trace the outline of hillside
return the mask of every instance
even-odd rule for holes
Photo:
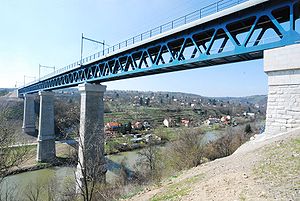
[[[129,199],[138,201],[143,200],[159,201],[166,200],[220,200],[224,201],[239,200],[300,200],[300,129],[280,135],[271,138],[262,134],[255,139],[241,146],[233,155],[207,163],[183,172],[179,175],[164,181],[158,186],[149,187],[135,196]]]
[[[0,98],[2,96],[6,96],[13,93],[13,92],[17,90],[14,88],[0,88]]]
[[[143,98],[145,102],[148,97],[152,103],[157,103],[165,105],[168,105],[170,101],[178,102],[183,101],[189,103],[194,103],[192,102],[200,103],[198,102],[205,103],[212,103],[210,104],[217,103],[223,103],[246,104],[250,104],[254,105],[257,104],[261,106],[266,106],[267,100],[267,95],[257,95],[241,97],[208,97],[196,94],[187,93],[179,92],[157,91],[137,91],[131,90],[133,91],[117,90],[109,90],[105,92],[105,99],[115,100],[117,99],[125,101],[133,101],[137,98]],[[70,89],[56,90],[59,94],[72,94],[74,95],[79,94],[77,88],[68,88]],[[139,99],[137,101],[139,104]]]
[[[192,121],[194,126],[200,125],[207,119],[211,117],[220,118],[225,115],[229,115],[233,117],[238,117],[243,116],[244,112],[254,113],[264,118],[266,109],[267,97],[265,96],[238,97],[205,97],[200,95],[178,92],[163,92],[141,91],[134,91],[108,90],[105,94],[104,98],[105,102],[105,122],[116,121],[123,123],[127,123],[130,121],[148,121],[151,125],[158,126],[166,118],[171,118],[180,121],[180,119],[188,119]],[[69,89],[67,90],[61,90],[57,91],[63,96],[70,97],[76,97],[79,101],[79,95],[77,89]]]
[[[255,102],[261,98],[254,98],[259,96],[253,96],[252,102],[248,101],[249,97],[235,98],[211,98],[198,95],[178,92],[164,92],[122,91],[107,91],[104,96],[105,107],[104,122],[106,124],[110,122],[118,122],[124,125],[129,123],[144,122],[148,122],[153,129],[163,126],[164,119],[169,119],[175,127],[183,126],[181,121],[188,121],[189,126],[194,127],[198,127],[203,125],[211,118],[218,120],[225,116],[230,116],[230,122],[225,122],[234,126],[255,122],[260,124],[265,117],[266,101],[262,102]],[[79,125],[80,103],[80,96],[77,89],[73,88],[65,90],[57,90],[55,101],[55,129],[58,137],[63,137],[75,127]],[[6,118],[13,122],[21,135],[21,129],[23,113],[23,99],[17,98],[14,89],[2,89],[9,92],[0,97],[0,110],[8,110]],[[38,115],[39,105],[39,97],[36,96],[36,112]],[[215,122],[214,128],[225,127],[219,122]],[[248,117],[245,113],[252,113],[255,117]],[[261,127],[261,125],[256,126]]]

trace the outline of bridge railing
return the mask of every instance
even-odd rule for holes
[[[174,20],[143,33],[135,36],[101,51],[84,58],[80,61],[80,60],[69,65],[59,69],[52,73],[48,74],[40,79],[27,84],[30,85],[41,80],[43,80],[66,71],[73,69],[81,65],[92,61],[121,49],[137,43],[150,38],[157,35],[171,30],[202,18],[218,12],[234,6],[245,2],[250,0],[221,0],[186,15],[178,18]]]

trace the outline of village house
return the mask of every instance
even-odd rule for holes
[[[142,130],[144,127],[142,122],[140,121],[138,121],[132,125],[132,128],[136,130]]]
[[[108,122],[105,126],[105,130],[112,131],[116,131],[123,125],[121,123],[115,122]]]
[[[144,138],[146,142],[147,143],[148,143],[154,140],[157,141],[161,141],[161,138],[153,134],[148,134],[144,136]]]
[[[220,123],[220,120],[217,118],[210,118],[208,119],[203,123],[209,126],[217,123]]]
[[[171,118],[166,118],[166,120],[165,118],[163,122],[164,126],[169,127],[174,127],[176,125],[174,120]]]
[[[220,121],[225,125],[229,125],[231,122],[231,117],[228,115],[226,116],[221,117]]]
[[[105,130],[105,135],[106,139],[115,138],[116,136],[116,132],[113,131]]]
[[[181,119],[181,124],[187,127],[191,126],[190,125],[190,120],[185,119]]]
[[[151,127],[150,123],[148,121],[144,121],[143,124],[144,128],[146,129],[150,129]]]
[[[255,117],[255,113],[245,112],[242,114],[246,117],[250,117],[254,118]]]

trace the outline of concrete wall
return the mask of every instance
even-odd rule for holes
[[[300,44],[293,45],[284,47],[270,50],[266,50],[264,53],[264,69],[268,76],[268,83],[269,87],[268,98],[267,112],[266,127],[266,133],[273,134],[284,132],[300,127]]]

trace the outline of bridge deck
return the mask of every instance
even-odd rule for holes
[[[130,40],[125,41],[126,47],[121,46],[124,42],[117,45],[113,52],[103,52],[103,57],[99,52],[93,55],[84,59],[84,65],[78,67],[78,62],[57,71],[56,74],[52,74],[42,80],[19,89],[19,94],[36,92],[40,90],[49,90],[74,86],[84,82],[98,83],[108,81],[175,71],[209,66],[255,59],[262,58],[264,50],[296,43],[300,41],[299,32],[299,0],[282,1],[276,0],[250,0],[242,3],[233,7],[225,9],[219,12],[204,17],[168,31],[161,33],[139,42],[134,42],[134,37]],[[188,18],[186,16],[181,19],[187,22]],[[161,32],[164,25],[159,27]],[[173,24],[176,20],[172,22],[172,26],[177,26]],[[221,4],[217,5],[217,9]]]

